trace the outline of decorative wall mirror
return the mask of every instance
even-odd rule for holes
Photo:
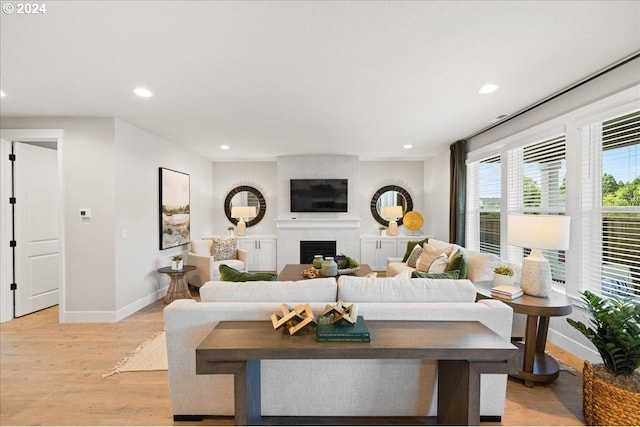
[[[404,188],[393,185],[381,187],[373,196],[370,205],[371,212],[375,220],[383,226],[388,226],[389,221],[382,217],[381,212],[384,206],[403,206],[403,216],[409,211],[413,211],[413,202],[411,196]],[[404,218],[400,218],[396,221],[398,225],[402,225]]]
[[[255,206],[257,213],[256,217],[246,221],[246,227],[250,227],[259,223],[266,213],[266,202],[264,197],[261,192],[253,187],[247,186],[238,186],[231,190],[227,195],[224,202],[224,206],[225,214],[229,221],[235,225],[238,223],[238,219],[231,217],[231,208],[234,206]]]

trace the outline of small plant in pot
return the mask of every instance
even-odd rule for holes
[[[180,255],[175,255],[171,257],[172,263],[172,264],[171,268],[174,270],[181,270],[183,267],[183,257]]]
[[[514,285],[514,271],[512,267],[505,265],[501,265],[494,268],[494,286],[501,285]]]
[[[616,298],[607,299],[586,290],[582,295],[584,306],[589,314],[590,326],[568,317],[567,322],[589,339],[598,351],[604,363],[595,365],[585,360],[583,374],[583,411],[587,425],[640,425],[640,357],[640,302],[638,298],[629,297],[624,299]]]
[[[233,234],[234,228],[233,226],[229,226],[228,228],[227,226],[227,231],[229,236],[232,236]]]

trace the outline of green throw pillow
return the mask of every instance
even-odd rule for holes
[[[448,265],[446,270],[447,272],[457,270],[459,271],[459,279],[467,279],[468,273],[468,262],[466,257],[460,249],[459,249],[455,255],[451,259]]]
[[[219,264],[219,270],[222,281],[238,282],[255,281],[275,281],[277,277],[277,274],[267,273],[252,273],[242,272],[235,269],[224,264]]]
[[[407,249],[404,255],[402,262],[406,262],[415,246],[419,244],[421,246],[428,242],[428,238],[420,241],[408,241],[407,244]]]
[[[428,273],[422,272],[415,270],[417,271],[413,271],[411,277],[414,278],[419,278],[442,279],[459,279],[459,272],[456,270],[450,271],[443,273]]]

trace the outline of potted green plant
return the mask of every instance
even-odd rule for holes
[[[582,300],[589,315],[589,326],[568,317],[567,322],[579,331],[593,343],[603,360],[603,364],[593,364],[587,360],[584,364],[583,377],[583,411],[587,425],[640,425],[640,373],[638,369],[640,365],[640,301],[637,297],[619,298],[604,298],[586,290],[582,295]]]
[[[494,286],[503,285],[514,285],[514,271],[512,267],[505,265],[501,265],[494,268]]]
[[[172,270],[182,270],[183,266],[183,259],[182,255],[175,255],[171,257],[172,263],[172,267],[171,265]]]
[[[380,226],[379,228],[380,236],[386,236],[387,230],[387,228],[383,226]]]
[[[227,230],[229,236],[233,236],[234,227],[233,226],[229,226],[228,225]]]

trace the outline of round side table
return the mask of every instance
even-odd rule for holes
[[[171,281],[163,301],[166,305],[177,299],[192,299],[192,297],[184,277],[186,273],[196,270],[197,267],[192,265],[184,265],[181,270],[174,270],[169,267],[164,267],[157,270],[159,273],[163,273],[169,275],[171,279]]]
[[[499,300],[513,308],[514,312],[527,315],[524,345],[520,343],[513,343],[520,348],[520,361],[521,371],[510,376],[522,379],[527,387],[533,387],[535,382],[548,383],[556,379],[559,375],[559,365],[553,358],[545,353],[546,342],[550,316],[565,316],[572,312],[572,304],[568,297],[561,293],[552,291],[548,297],[538,297],[526,295],[511,300],[499,298],[493,298],[490,290],[494,286],[492,281],[484,281],[474,283],[477,293],[476,299],[491,298]]]

